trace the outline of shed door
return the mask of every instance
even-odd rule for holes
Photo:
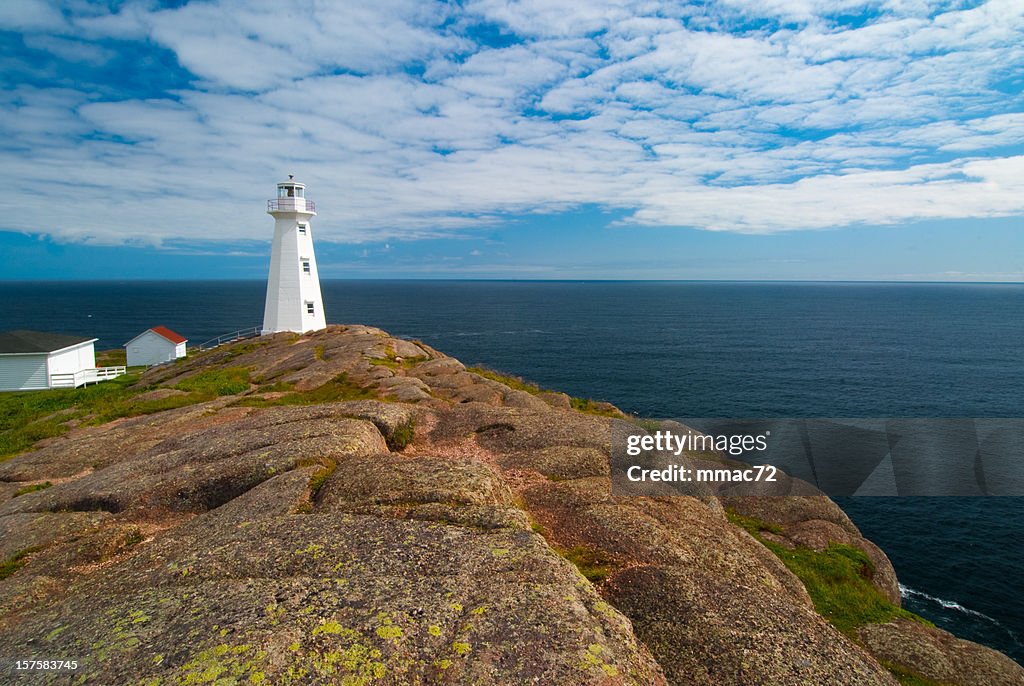
[[[0,356],[0,390],[39,389],[48,388],[47,363],[45,355],[17,355],[15,356]]]

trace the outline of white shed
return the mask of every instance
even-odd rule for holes
[[[99,339],[35,331],[14,331],[0,333],[0,391],[33,390],[57,387],[75,387],[98,380],[95,359],[94,342]]]
[[[173,331],[163,326],[156,326],[145,331],[125,344],[127,362],[127,366],[150,366],[172,361],[185,356],[187,339]]]

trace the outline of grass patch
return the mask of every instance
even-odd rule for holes
[[[598,551],[583,545],[579,545],[568,549],[555,548],[556,551],[576,566],[580,573],[591,582],[596,584],[605,581],[617,565],[605,557]]]
[[[25,557],[39,549],[35,547],[30,547],[18,551],[0,563],[0,580],[6,579],[12,575],[26,563]]]
[[[394,428],[395,429],[386,440],[389,450],[397,452],[402,450],[413,440],[415,432],[415,421],[411,418]]]
[[[338,464],[332,460],[323,466],[311,476],[309,481],[310,497],[311,499],[315,498],[326,482],[329,477],[333,474]]]
[[[250,372],[246,367],[234,367],[218,368],[204,371],[183,380],[176,385],[176,389],[199,394],[210,398],[241,393],[249,389],[250,385]]]
[[[762,544],[770,550],[802,581],[812,600],[816,611],[842,632],[857,641],[856,629],[867,624],[885,623],[897,618],[905,618],[932,626],[930,622],[892,603],[884,597],[872,583],[874,565],[863,551],[846,545],[832,544],[824,550],[817,551],[801,546],[790,549],[760,536],[761,532],[781,533],[781,527],[728,511],[730,521],[752,533]]]
[[[223,345],[230,346],[224,359],[225,361],[229,361],[243,355],[254,351],[265,345],[267,341],[251,341],[253,342],[231,344],[229,343]],[[215,350],[218,348],[212,348],[209,350]]]
[[[234,403],[237,405],[259,407],[317,404],[366,399],[377,399],[374,392],[348,380],[347,375],[343,373],[321,386],[311,390],[292,392],[273,399],[267,399],[256,396],[243,398]]]
[[[213,399],[209,394],[192,393],[187,395],[171,396],[164,398],[138,401],[131,397],[125,398],[112,403],[93,414],[88,420],[88,424],[97,425],[106,423],[120,418],[141,416],[195,404]]]
[[[662,429],[662,421],[660,420],[641,418],[629,416],[626,420],[652,434]]]
[[[623,417],[623,413],[608,403],[598,402],[588,398],[571,397],[570,400],[571,407],[582,412],[599,416],[618,418]]]
[[[64,434],[70,429],[65,422],[93,414],[110,405],[135,395],[141,391],[129,387],[138,380],[138,374],[130,373],[95,385],[74,389],[70,388],[0,393],[0,462],[26,450],[38,441]]]
[[[18,489],[15,493],[13,497],[16,497],[30,493],[44,490],[53,486],[51,482],[47,481],[40,484],[31,484]]]
[[[263,393],[272,392],[291,392],[294,388],[294,384],[291,382],[280,381],[272,384],[264,385],[259,388],[259,392]]]
[[[490,380],[498,382],[508,386],[516,390],[524,391],[528,393],[536,395],[544,391],[541,387],[531,382],[526,381],[520,377],[507,375],[482,367],[470,367],[466,370]]]
[[[878,660],[880,664],[888,670],[899,682],[903,686],[943,686],[941,682],[935,681],[923,676],[918,673],[886,660]]]
[[[318,345],[314,347],[314,356],[316,360],[325,360],[325,349],[323,345]]]
[[[96,367],[115,366],[124,366],[127,364],[125,348],[117,348],[109,350],[100,351],[95,354]]]
[[[385,352],[385,357],[381,358],[371,358],[369,361],[371,365],[381,366],[385,366],[391,369],[397,369],[402,368],[407,369],[412,367],[419,363],[430,359],[424,355],[403,358],[399,358],[391,346],[387,346]]]
[[[725,511],[730,522],[746,530],[753,535],[756,536],[762,532],[768,532],[776,534],[781,534],[783,530],[781,526],[763,521],[753,517],[744,516],[730,508]]]

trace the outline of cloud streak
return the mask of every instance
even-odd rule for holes
[[[6,191],[0,198],[7,230],[47,233],[64,240],[104,243],[177,239],[251,239],[267,233],[262,201],[280,175],[293,172],[303,178],[320,208],[319,239],[352,241],[425,238],[469,232],[524,213],[551,213],[595,205],[625,212],[623,223],[759,233],[932,219],[1024,215],[1024,123],[1021,70],[1024,60],[1024,5],[1008,0],[974,4],[789,0],[706,3],[698,7],[641,0],[578,2],[479,0],[462,6],[402,0],[372,3],[262,3],[222,0],[164,9],[129,2],[116,11],[62,12],[36,1],[19,14],[0,10],[0,26],[15,37],[5,54],[28,78],[0,91],[0,158]],[[178,72],[173,86],[120,94],[109,62],[127,47],[172,57]]]

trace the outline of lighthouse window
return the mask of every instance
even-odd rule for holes
[[[302,235],[306,235],[307,231],[307,225],[305,224],[298,224],[298,233]]]
[[[310,261],[308,260],[303,260],[302,263],[302,271],[307,274],[311,273]]]
[[[306,301],[306,308],[307,314],[311,315],[315,315],[315,309],[313,301]]]
[[[296,197],[300,198],[304,197],[304,189],[302,188],[296,188]]]

